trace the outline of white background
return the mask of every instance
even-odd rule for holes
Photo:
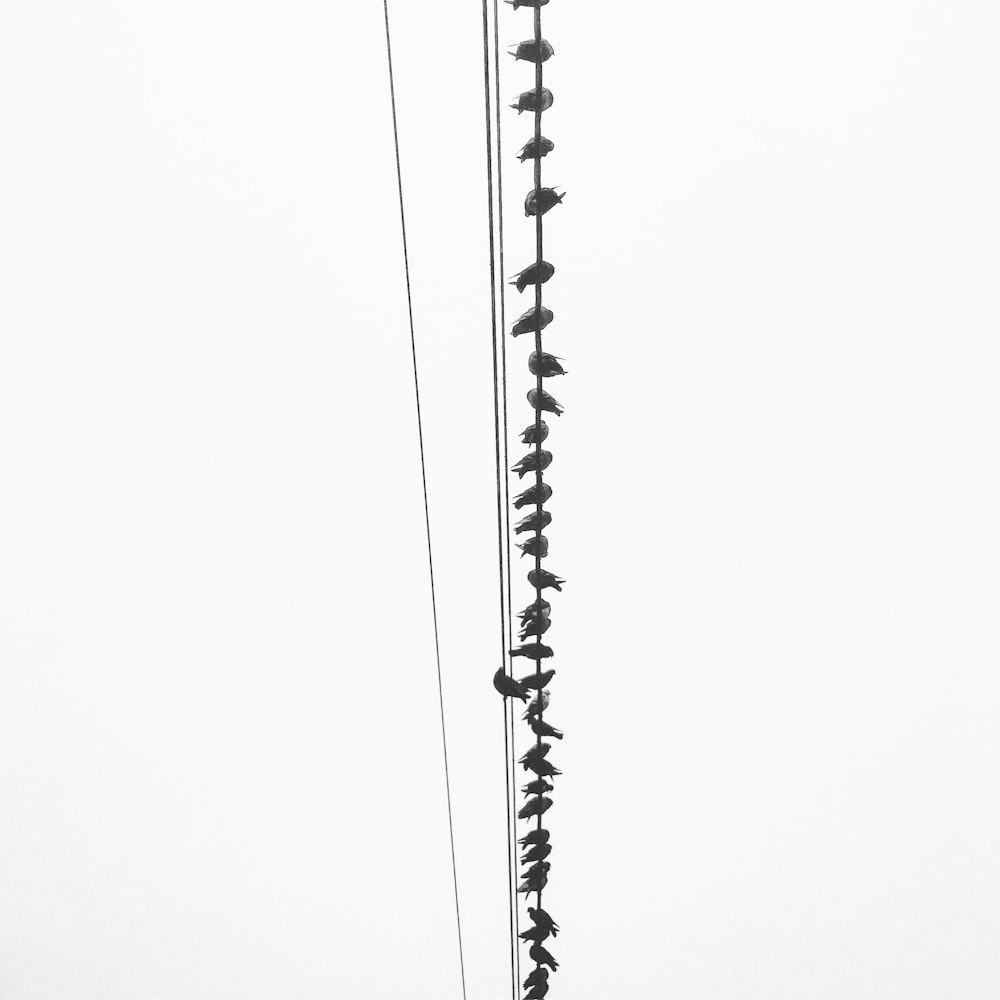
[[[545,295],[558,316],[545,338],[571,372],[552,389],[567,410],[553,425],[551,567],[570,581],[555,602],[552,722],[562,727],[547,909],[563,924],[551,997],[1000,996],[1000,684],[1000,397],[997,386],[1000,250],[1000,8],[989,2],[551,2],[543,19],[554,48],[544,178],[569,192],[547,221],[546,254],[558,270]],[[381,3],[376,2],[5,1],[0,18],[0,995],[40,997],[440,997],[458,995],[458,971]],[[502,714],[492,685],[498,638],[480,4],[468,0],[391,3],[437,571],[469,996],[502,997],[508,989]],[[531,171],[513,158],[532,123],[505,111],[508,276],[533,259],[532,228],[520,209]],[[525,339],[510,342],[512,430],[529,421]],[[504,8],[503,45],[531,36],[531,13]],[[507,98],[531,85],[530,67],[505,61]],[[509,288],[512,317],[529,304]]]

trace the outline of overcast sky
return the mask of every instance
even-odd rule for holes
[[[996,997],[1000,992],[1000,681],[1000,393],[999,7],[991,2],[551,2],[543,13],[552,91],[544,178],[569,192],[547,219],[549,346],[571,372],[553,391],[567,409],[553,424],[551,567],[570,581],[554,602],[552,721],[562,728],[547,908],[562,925],[551,997]],[[459,981],[381,3],[236,0],[0,1],[0,995],[7,997],[455,997]],[[498,642],[480,5],[472,0],[392,0],[393,37],[427,448],[469,997],[501,998],[508,987],[502,710],[491,684]],[[533,228],[520,209],[531,173],[514,158],[532,123],[505,111],[508,276],[533,260]],[[525,340],[509,341],[512,429],[529,421]],[[507,59],[501,89],[510,100],[532,84],[530,66]],[[503,10],[502,45],[531,36],[531,13]],[[510,316],[530,304],[508,287]],[[532,597],[518,569],[515,606]]]

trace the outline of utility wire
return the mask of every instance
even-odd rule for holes
[[[416,410],[427,543],[431,600],[440,712],[446,795],[455,903],[456,924],[463,1000],[467,997],[460,913],[453,816],[450,784],[437,609],[433,561],[425,455],[411,288],[406,231],[397,116],[391,48],[388,0],[383,0],[384,6],[388,68],[399,199],[404,265],[413,367]]]
[[[489,52],[489,21],[487,0],[482,0],[486,159],[489,235],[489,246],[495,438],[495,455],[501,649],[501,667],[505,673],[511,673],[508,649],[512,644],[511,619],[509,605],[509,505],[504,500],[509,496],[506,439],[506,372],[504,334],[502,325],[498,328],[493,166],[491,123],[491,94]],[[508,879],[508,890],[512,997],[517,1000],[519,979],[518,910],[516,899],[516,864],[514,814],[515,802],[511,776],[514,772],[513,751],[513,707],[505,696],[503,701]],[[501,445],[501,391],[503,396],[503,445]],[[502,349],[503,363],[498,359],[498,338]],[[505,575],[505,553],[508,571]],[[504,515],[506,509],[506,534]]]

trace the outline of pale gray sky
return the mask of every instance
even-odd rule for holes
[[[545,71],[556,98],[544,130],[557,144],[543,175],[569,192],[546,226],[551,350],[567,359],[553,432],[551,567],[570,581],[555,606],[552,722],[562,727],[547,907],[562,925],[551,997],[997,997],[1000,987],[998,651],[1000,511],[998,7],[988,2],[706,2],[618,4],[552,0],[543,18],[556,55]],[[0,989],[2,997],[456,997],[459,992],[413,405],[380,2],[6,2],[0,9]],[[478,2],[391,3],[434,527],[469,996],[504,997],[507,963],[501,707],[490,682],[498,646],[480,18]],[[508,276],[532,259],[532,230],[520,207],[531,174],[512,157],[531,127],[505,114]],[[526,344],[511,342],[511,427],[528,422]],[[502,44],[530,36],[530,14],[504,9]],[[530,87],[530,68],[507,60],[505,95]],[[527,307],[511,289],[510,316]]]

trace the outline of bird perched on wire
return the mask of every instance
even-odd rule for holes
[[[561,775],[563,773],[550,762],[545,760],[536,760],[530,764],[525,764],[524,767],[531,770],[541,777],[548,777]]]
[[[536,924],[547,927],[551,932],[552,936],[557,936],[559,930],[559,926],[546,911],[540,908],[533,908],[529,907],[527,912],[529,916]]]
[[[532,816],[540,816],[550,808],[553,804],[550,798],[543,796],[535,796],[528,801],[521,809],[518,813],[518,817],[522,819],[526,819]]]
[[[526,555],[533,556],[539,558],[545,558],[548,554],[548,539],[543,535],[539,534],[530,538],[523,543],[516,543],[518,548],[522,550],[522,558]]]
[[[539,420],[528,425],[522,433],[521,440],[523,444],[540,444],[547,438],[549,431],[547,423],[543,420]]]
[[[517,472],[520,480],[527,472],[543,471],[551,464],[553,457],[552,453],[545,450],[530,452],[521,459],[512,467],[511,471]]]
[[[527,760],[541,759],[547,756],[551,749],[551,745],[543,742],[534,744],[528,749],[518,762],[524,764]]]
[[[530,405],[537,411],[546,411],[551,412],[558,416],[564,412],[564,408],[558,402],[554,397],[544,390],[539,391],[537,388],[532,388],[527,394],[527,398]]]
[[[548,685],[555,673],[554,669],[547,670],[532,674],[520,679],[519,682],[523,687],[536,690],[540,690]]]
[[[552,955],[538,943],[533,944],[529,952],[529,956],[539,965],[549,965],[553,972],[558,969],[558,964]]]
[[[561,585],[567,582],[563,579],[559,578],[554,574],[544,569],[540,570],[536,568],[529,571],[528,580],[531,585],[537,589],[553,588],[561,592]]]
[[[552,264],[543,260],[535,262],[517,274],[509,283],[515,285],[519,292],[523,292],[528,285],[538,285],[546,283],[554,274],[555,269]]]
[[[530,620],[524,624],[520,633],[519,638],[522,642],[530,636],[542,636],[548,630],[551,625],[551,618],[539,618]]]
[[[508,52],[517,60],[530,61],[536,63],[546,62],[555,53],[552,45],[544,39],[539,40],[531,39],[519,43],[515,46],[508,47]]]
[[[564,738],[564,734],[541,719],[533,716],[529,720],[529,724],[533,732],[540,737],[552,737],[560,740]]]
[[[501,667],[497,671],[494,676],[493,681],[495,689],[505,697],[515,698],[527,702],[529,698],[522,686]]]
[[[510,650],[511,658],[521,656],[538,661],[539,660],[553,657],[553,650],[549,647],[541,643],[530,643]]]
[[[547,843],[550,836],[549,831],[543,828],[537,828],[530,831],[524,837],[520,838],[518,842],[523,846],[533,844]]]
[[[542,306],[540,312],[536,304],[522,314],[514,324],[510,334],[515,337],[530,332],[541,332],[554,319],[554,313],[549,308]]]
[[[549,109],[553,103],[553,94],[548,88],[542,87],[522,92],[515,103],[511,104],[510,107],[517,110],[519,114],[525,111],[537,112]]]
[[[567,373],[556,356],[543,352],[534,351],[530,354],[528,362],[529,371],[536,376],[550,377]]]
[[[553,790],[553,786],[543,778],[537,778],[522,787],[521,791],[526,794],[531,795],[540,795]]]
[[[524,881],[518,888],[518,893],[529,893],[533,892],[540,893],[547,883],[547,872],[540,872],[531,878]]]
[[[554,143],[550,140],[542,136],[537,143],[534,138],[530,139],[522,148],[518,154],[518,158],[522,163],[529,159],[539,159],[545,156],[550,152],[554,150]]]
[[[542,504],[549,500],[552,495],[552,487],[546,483],[537,483],[517,496],[514,502],[514,507],[519,509],[524,506]]]
[[[551,610],[551,606],[549,602],[541,598],[536,598],[536,600],[529,605],[518,614],[522,621],[539,617],[549,617]]]
[[[562,202],[566,193],[559,194],[553,188],[543,187],[530,191],[526,197],[524,206],[526,217],[546,214],[549,210]]]
[[[549,988],[548,982],[534,986],[530,991],[524,994],[523,1000],[544,1000],[547,996]]]
[[[541,942],[545,940],[550,936],[550,932],[546,928],[536,925],[518,934],[519,938],[525,941]]]
[[[522,864],[524,863],[543,860],[551,853],[552,845],[548,844],[540,844],[532,846],[530,850],[522,856],[521,860]]]
[[[549,969],[539,966],[532,970],[523,982],[524,989],[529,989],[536,986],[546,984],[549,978]]]
[[[536,718],[547,709],[551,699],[549,691],[542,690],[529,704],[523,718],[529,721]]]

